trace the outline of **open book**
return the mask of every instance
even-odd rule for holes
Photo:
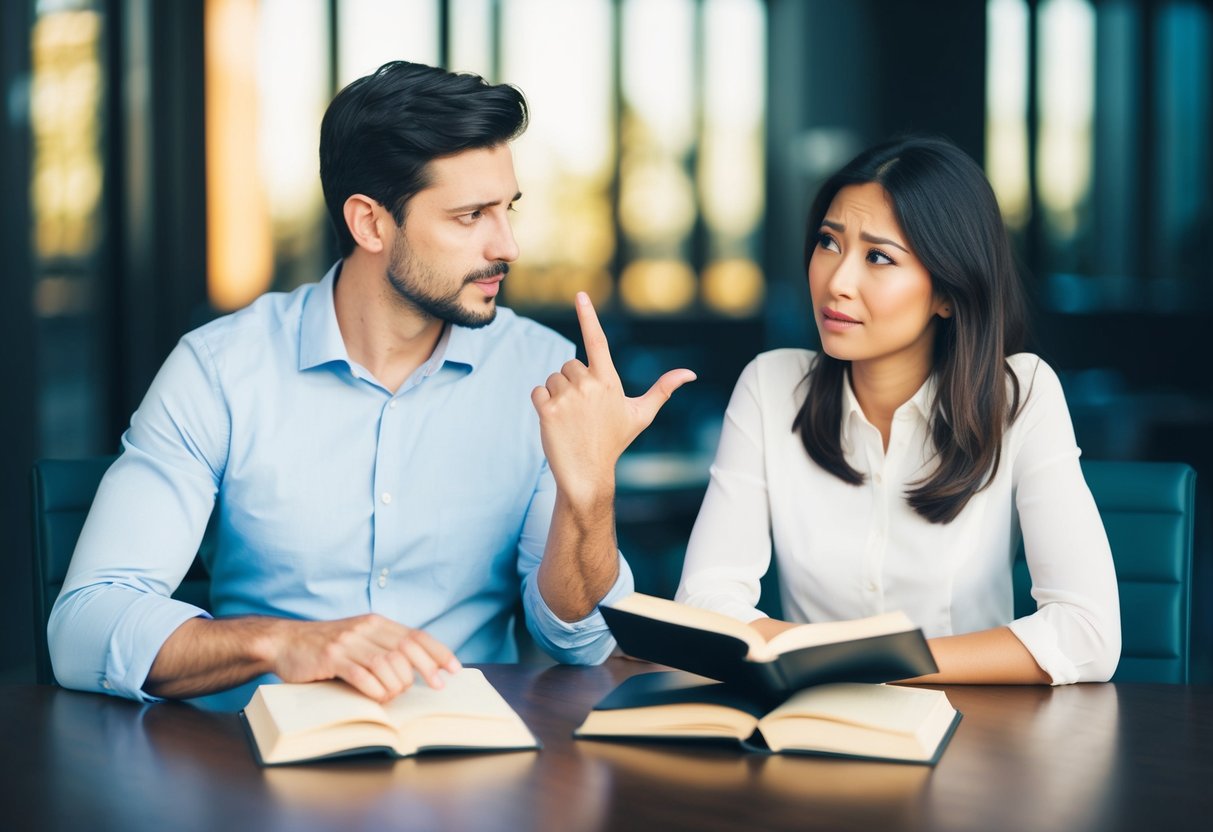
[[[465,668],[447,677],[443,689],[430,689],[422,680],[383,706],[340,681],[260,685],[242,714],[253,742],[254,751],[263,766],[372,752],[404,757],[431,750],[507,750],[539,748],[539,743],[517,714],[476,668]]]
[[[859,683],[829,683],[800,691],[772,710],[726,685],[678,670],[636,675],[624,681],[592,710],[574,735],[581,738],[700,740],[732,740],[749,750],[841,756],[934,764],[961,717],[942,692],[930,689]]]
[[[727,683],[771,705],[783,701],[788,695],[805,687],[830,682],[888,682],[938,671],[922,632],[903,613],[895,612],[857,620],[805,624],[786,630],[767,642],[752,626],[721,614],[636,592],[613,605],[599,607],[621,649],[629,655],[684,670]]]

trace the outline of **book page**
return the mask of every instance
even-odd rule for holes
[[[809,688],[796,694],[761,720],[759,726],[772,749],[795,747],[837,752],[912,759],[929,757],[938,741],[950,725],[955,712],[943,692],[928,689],[853,683],[837,683]]]
[[[473,668],[463,668],[457,674],[443,674],[444,686],[440,689],[430,689],[419,676],[413,686],[382,707],[389,719],[399,727],[419,719],[436,716],[453,716],[495,719],[510,719],[516,717],[515,712],[488,681],[480,670]]]
[[[640,593],[634,593],[611,606],[624,611],[654,619],[697,629],[733,636],[749,645],[751,653],[764,648],[766,643],[760,634],[749,625],[731,617],[708,610]]]
[[[332,725],[357,722],[373,722],[391,727],[382,707],[342,681],[327,681],[310,683],[261,685],[257,692],[262,699],[278,731],[283,735],[296,735]]]
[[[779,654],[806,647],[850,641],[912,630],[916,627],[904,613],[897,611],[861,619],[804,624],[782,632],[753,652],[752,657],[760,659],[773,658]]]
[[[754,717],[741,711],[712,704],[683,703],[624,709],[592,711],[573,735],[580,737],[607,736],[638,737],[726,737],[744,740],[754,731],[757,721]]]
[[[400,753],[409,754],[426,747],[463,747],[474,748],[535,746],[536,740],[517,714],[477,668],[464,668],[455,674],[444,676],[444,687],[434,690],[421,681],[384,707],[388,715],[399,727],[400,740],[396,750]]]

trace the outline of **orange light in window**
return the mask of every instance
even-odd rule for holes
[[[211,303],[220,310],[233,310],[246,305],[269,288],[272,276],[272,235],[267,199],[258,160],[257,124],[258,114],[256,61],[257,23],[257,0],[207,0],[205,8],[205,68],[208,294]]]

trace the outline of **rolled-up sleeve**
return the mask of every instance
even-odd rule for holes
[[[214,504],[230,436],[229,421],[209,353],[202,340],[188,336],[170,353],[122,439],[123,453],[104,476],[79,539],[64,585],[51,613],[47,633],[54,674],[63,686],[153,701],[141,688],[162,645],[185,620],[208,614],[200,608],[170,598],[195,557]]]
[[[1116,577],[1108,540],[1096,506],[1083,477],[1071,422],[1058,377],[1043,361],[1028,378],[1027,399],[1016,432],[1023,438],[1014,458],[1016,501],[1037,612],[1012,622],[1011,629],[1055,684],[1110,680],[1119,661],[1121,646],[1120,612]]]

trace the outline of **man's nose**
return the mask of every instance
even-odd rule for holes
[[[497,224],[486,252],[486,259],[493,261],[513,262],[519,257],[519,248],[516,242],[508,217],[502,217]]]

